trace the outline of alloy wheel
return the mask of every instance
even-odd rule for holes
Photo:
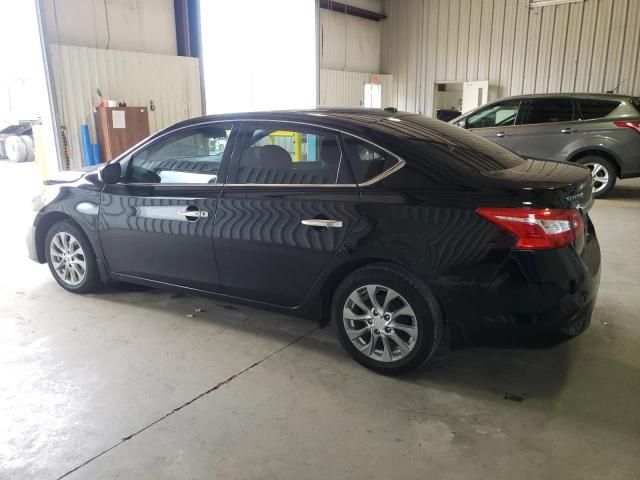
[[[406,299],[397,292],[387,286],[369,284],[358,288],[349,295],[343,308],[343,323],[347,336],[355,347],[363,354],[375,360],[386,362],[396,361],[404,358],[411,353],[415,346],[418,338],[418,323],[413,309]]]
[[[50,245],[50,256],[54,271],[63,282],[68,285],[74,287],[82,283],[86,276],[86,260],[84,252],[78,240],[72,235],[67,232],[58,232],[52,237]]]
[[[587,163],[583,165],[588,167],[591,171],[592,178],[593,184],[593,194],[598,193],[606,188],[609,182],[609,173],[607,169],[602,164],[598,163]]]

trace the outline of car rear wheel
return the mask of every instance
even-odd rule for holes
[[[598,156],[587,156],[578,160],[578,163],[588,167],[591,171],[593,183],[593,193],[595,198],[602,198],[609,194],[615,185],[617,177],[617,173],[613,164],[608,160]]]
[[[82,231],[72,222],[65,220],[54,224],[48,232],[45,241],[45,249],[47,262],[50,270],[56,281],[66,290],[76,293],[88,293],[96,290],[101,285],[94,252],[88,240]]]
[[[363,268],[351,274],[340,284],[335,293],[332,305],[332,319],[342,346],[355,360],[366,367],[382,373],[393,374],[403,373],[418,367],[428,361],[439,345],[442,335],[442,321],[437,302],[428,288],[394,267],[381,264]]]

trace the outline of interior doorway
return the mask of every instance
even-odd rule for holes
[[[381,108],[382,104],[382,88],[381,84],[365,83],[364,88],[364,99],[363,103],[364,107],[369,108]]]
[[[436,82],[434,86],[434,95],[432,116],[443,121],[448,121],[460,115],[462,110],[463,94],[463,82]]]

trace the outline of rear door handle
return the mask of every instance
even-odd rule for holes
[[[308,226],[324,228],[342,228],[344,223],[340,220],[320,219],[315,218],[313,219],[305,219],[301,221],[301,224]]]
[[[561,133],[566,134],[570,134],[575,132],[577,130],[575,130],[571,128],[565,128],[561,130]]]
[[[179,211],[178,214],[182,216],[189,217],[202,218],[206,218],[208,217],[208,213],[207,211],[199,210],[186,210],[184,211]]]
[[[502,138],[508,136],[508,134],[504,132],[498,132],[497,134],[496,132],[496,137]]]

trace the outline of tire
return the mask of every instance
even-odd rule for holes
[[[47,233],[45,240],[45,249],[46,259],[53,277],[62,287],[71,292],[83,294],[96,291],[101,285],[95,254],[87,237],[75,223],[69,220],[63,220],[53,225]],[[81,259],[84,265],[84,274],[81,274],[83,269]],[[80,246],[79,253],[75,247]],[[66,251],[72,254],[65,256]]]
[[[32,162],[35,160],[34,143],[33,138],[27,135],[21,135],[20,138],[24,143],[26,147],[27,153],[27,158],[24,160],[27,162]]]
[[[333,324],[340,342],[344,349],[352,358],[365,367],[384,374],[400,374],[414,369],[426,363],[437,349],[443,336],[443,320],[437,301],[427,286],[404,273],[392,264],[375,264],[355,271],[343,280],[334,293],[331,310]],[[376,306],[370,301],[371,292],[376,299]],[[362,309],[353,300],[357,298],[363,307]],[[399,311],[407,314],[401,314],[394,318]],[[388,302],[385,310],[383,305]]]
[[[617,171],[614,165],[608,160],[599,156],[591,155],[578,159],[577,163],[589,167],[592,173],[593,182],[593,194],[595,198],[604,198],[611,192],[615,185],[617,178]]]
[[[5,145],[6,155],[9,160],[14,163],[20,163],[26,161],[29,155],[27,146],[21,137],[16,135],[11,135],[6,138]]]

